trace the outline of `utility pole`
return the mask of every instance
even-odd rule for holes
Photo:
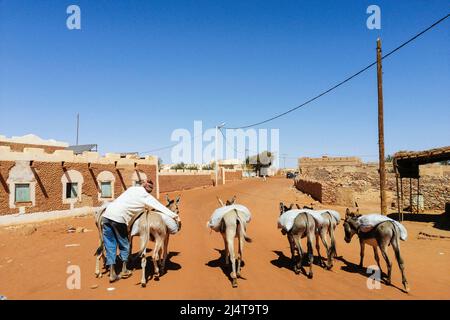
[[[379,145],[379,164],[380,186],[381,213],[383,215],[387,215],[386,198],[386,193],[385,189],[386,185],[385,155],[384,144],[384,123],[383,100],[382,75],[382,57],[381,40],[379,37],[377,40],[377,71],[378,93],[378,123]]]
[[[78,147],[79,139],[79,113],[77,113],[77,125],[76,140],[76,144]]]
[[[218,154],[219,153],[218,138],[219,134],[218,136],[219,129],[220,129],[225,126],[225,123],[219,124],[221,125],[216,126],[215,139],[215,185],[217,188],[218,184]]]
[[[283,153],[285,154],[281,154],[281,155],[283,159],[283,168],[286,169],[286,160],[287,154]]]

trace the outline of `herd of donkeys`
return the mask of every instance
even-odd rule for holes
[[[280,201],[280,214],[278,220],[278,227],[288,240],[290,248],[293,271],[297,274],[303,272],[309,278],[313,278],[313,242],[317,250],[319,264],[327,269],[332,269],[333,261],[337,256],[335,236],[335,230],[342,220],[338,211],[325,209],[317,210],[310,207],[291,204],[287,206]],[[371,246],[381,274],[382,274],[378,250],[379,249],[387,265],[387,275],[384,280],[388,286],[391,282],[392,263],[386,251],[391,244],[402,275],[402,281],[405,293],[410,291],[404,270],[404,264],[400,250],[400,240],[407,240],[407,230],[401,223],[380,214],[368,214],[362,215],[358,212],[351,212],[347,208],[343,225],[345,235],[344,240],[349,244],[354,235],[358,236],[360,244],[360,260],[359,267],[363,268],[364,251],[366,245]],[[243,255],[244,243],[252,241],[246,231],[247,225],[251,220],[251,214],[248,208],[243,205],[236,203],[236,195],[225,203],[218,197],[219,206],[213,213],[206,226],[222,235],[225,248],[225,264],[231,264],[231,271],[230,275],[233,287],[239,286],[237,281],[241,274],[241,267]],[[152,252],[152,259],[154,267],[153,276],[157,280],[165,271],[170,233],[161,221],[161,216],[153,211],[148,211],[135,221],[140,226],[134,230],[140,230],[129,234],[131,244],[133,236],[139,236],[141,245],[137,257],[141,258],[142,275],[141,280],[141,286],[145,287],[147,282],[146,269],[146,248],[149,241],[155,241],[155,246]],[[101,209],[95,215],[100,237],[100,244],[96,252],[96,277],[102,277],[98,261],[104,256],[101,226]],[[168,196],[166,207],[179,214],[179,197],[172,201]],[[324,262],[320,252],[320,242],[324,245],[327,257]],[[306,238],[306,255],[301,244],[301,238]],[[234,247],[237,237],[237,254]],[[304,264],[308,267],[308,272],[303,268]]]

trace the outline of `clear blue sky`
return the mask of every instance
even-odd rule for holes
[[[101,152],[144,151],[171,144],[170,137],[173,128],[193,129],[193,120],[201,120],[210,127],[225,120],[228,126],[237,126],[264,119],[299,104],[375,60],[376,37],[382,37],[385,53],[449,12],[449,0],[419,1],[323,1],[199,0],[169,1],[0,0],[0,134],[10,136],[32,133],[45,137],[75,143],[76,112],[81,114],[80,143],[98,143]],[[401,149],[418,150],[450,144],[450,18],[443,23],[383,62],[386,152],[392,153]],[[377,102],[376,69],[374,68],[332,93],[289,115],[262,127],[280,129],[281,152],[290,155],[286,165],[294,165],[296,156],[341,155],[361,155],[366,160],[377,160]],[[66,7],[75,3],[81,7],[81,30],[66,29]],[[368,30],[366,9],[371,3],[381,6],[382,30]],[[157,154],[170,163],[170,149]]]

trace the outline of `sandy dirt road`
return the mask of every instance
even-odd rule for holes
[[[329,271],[315,265],[313,280],[308,279],[303,274],[297,275],[291,270],[288,243],[276,226],[280,200],[309,204],[311,199],[292,188],[292,181],[285,179],[270,179],[266,182],[259,180],[244,180],[213,188],[190,190],[182,192],[181,213],[183,224],[181,232],[171,238],[169,248],[171,252],[168,264],[168,272],[157,281],[150,279],[145,289],[139,286],[141,270],[135,270],[131,278],[109,284],[107,277],[96,279],[93,273],[95,260],[93,254],[98,241],[92,217],[73,218],[37,225],[37,231],[30,235],[22,235],[22,229],[0,229],[0,294],[10,299],[450,299],[450,240],[418,240],[417,235],[427,224],[414,222],[405,222],[409,232],[409,240],[401,243],[411,294],[401,292],[401,277],[393,252],[389,248],[389,256],[394,260],[393,277],[393,286],[381,285],[381,289],[367,289],[367,275],[356,267],[359,261],[359,244],[355,237],[350,245],[343,241],[342,224],[337,227],[337,252],[344,259],[336,261],[333,269]],[[223,250],[223,241],[220,234],[206,230],[206,222],[217,205],[216,194],[224,199],[231,198],[235,193],[238,197],[238,202],[248,206],[254,216],[247,230],[254,242],[245,245],[244,259],[245,263],[238,288],[233,288],[224,270],[219,250]],[[81,271],[81,289],[68,290],[66,284],[68,276],[67,269],[71,265],[79,266]],[[67,233],[68,226],[82,226],[94,231],[83,233]],[[365,266],[374,265],[373,251],[367,248]],[[343,216],[345,208],[335,207]],[[116,289],[108,291],[111,286]]]

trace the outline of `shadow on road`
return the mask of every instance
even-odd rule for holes
[[[373,274],[374,273],[369,273],[367,272],[367,268],[363,267],[362,268],[358,265],[348,261],[344,258],[342,256],[335,259],[338,260],[344,263],[346,265],[341,267],[342,270],[351,273],[356,273],[361,275],[365,278],[367,278]],[[386,284],[387,274],[383,272],[381,274],[381,279],[382,283],[388,286],[391,286],[403,292],[405,292],[403,289],[393,284]]]
[[[449,215],[444,213],[440,214],[422,213],[403,213],[403,221],[422,222],[428,223],[432,222],[434,228],[442,230],[450,231],[450,220]],[[393,213],[388,215],[388,217],[398,221],[399,217],[398,213]]]
[[[179,270],[182,268],[180,264],[171,261],[171,258],[179,255],[179,252],[169,252],[167,256],[165,272],[161,276],[161,277],[165,275],[169,270],[172,271]],[[141,263],[141,259],[136,255],[138,254],[133,254],[130,259],[128,266],[132,270],[142,270]],[[154,272],[154,267],[152,257],[149,255],[147,255],[146,260],[147,260],[146,267],[146,277],[150,276],[150,280],[153,276]],[[152,250],[147,249],[147,254]],[[121,266],[119,266],[120,271]]]
[[[225,260],[225,250],[215,249],[214,250],[218,251],[220,255],[217,259],[207,262],[205,265],[212,268],[220,268],[225,276],[227,277],[230,282],[231,285],[232,283],[232,279],[230,275],[231,271],[231,263],[230,265],[226,265]],[[243,260],[241,263],[241,268],[245,266],[245,262]],[[242,277],[238,277],[241,279],[246,280],[246,279]]]
[[[277,256],[278,254],[278,258],[270,261],[272,265],[273,265],[279,268],[284,268],[289,270],[295,272],[294,269],[293,263],[290,257],[287,257],[283,252],[276,250],[271,251],[274,252]],[[302,270],[305,276],[307,276],[307,272],[304,270],[304,266],[309,266],[308,258],[306,254],[304,256],[303,254],[302,265]],[[313,264],[319,266],[317,267],[322,267],[318,257],[314,257],[314,261]],[[298,256],[295,257],[298,259]]]

